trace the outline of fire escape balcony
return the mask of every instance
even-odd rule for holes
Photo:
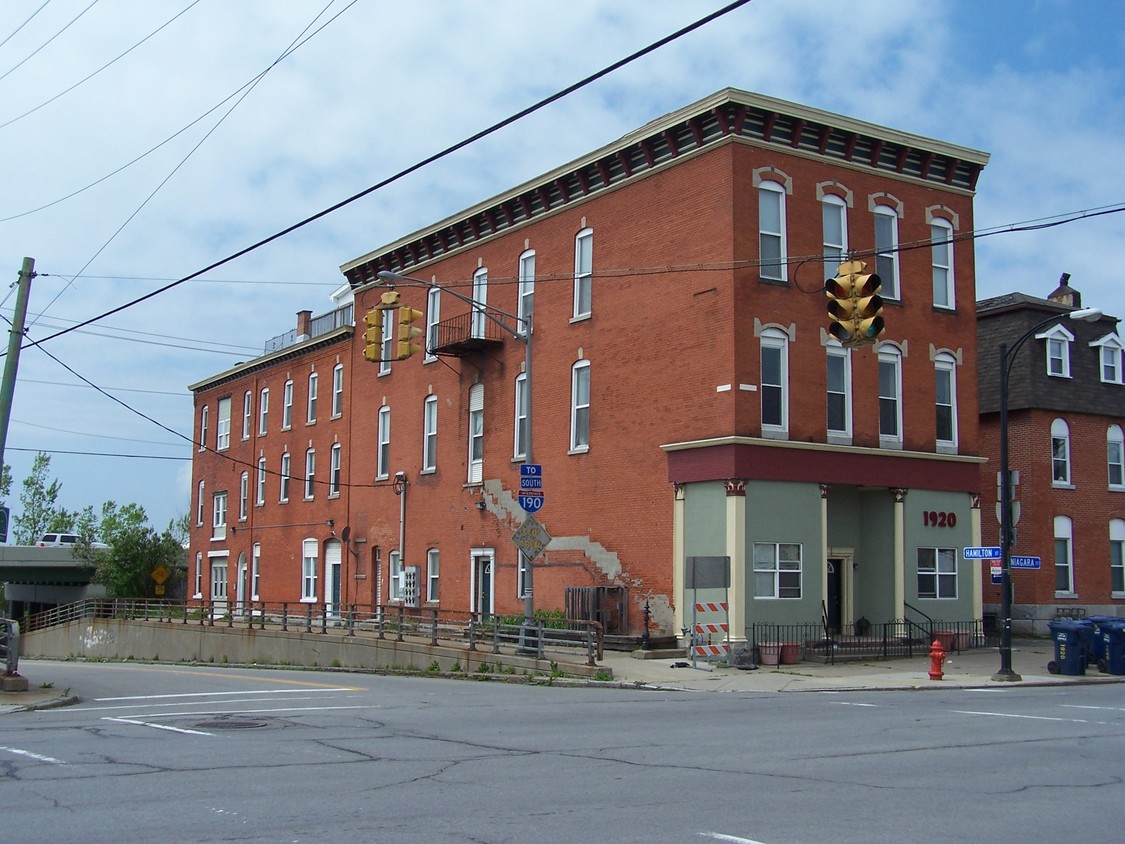
[[[480,312],[470,312],[441,321],[432,326],[428,346],[428,352],[435,355],[459,356],[472,352],[501,345],[504,339],[504,332],[500,325]]]

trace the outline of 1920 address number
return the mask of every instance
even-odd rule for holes
[[[955,527],[957,522],[957,517],[955,512],[923,511],[923,520],[924,526],[931,527]]]

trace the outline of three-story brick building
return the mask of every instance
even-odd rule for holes
[[[986,154],[730,88],[655,121],[582,158],[343,265],[360,325],[317,335],[196,384],[196,528],[191,538],[197,596],[213,598],[221,572],[254,600],[376,604],[409,599],[460,611],[520,613],[527,568],[510,537],[525,515],[517,501],[529,440],[543,469],[544,506],[536,515],[553,537],[533,569],[535,607],[561,610],[593,596],[610,627],[637,634],[646,602],[657,633],[679,634],[695,599],[727,598],[736,640],[752,622],[891,620],[916,609],[933,618],[964,620],[981,617],[980,569],[962,562],[956,549],[979,542],[979,477],[973,243],[973,196]],[[824,281],[848,255],[864,260],[883,278],[885,333],[875,345],[845,349],[826,332]],[[388,292],[387,272],[413,279],[393,284],[403,305],[425,313],[426,351],[403,361],[390,361],[396,341],[390,310],[377,364],[364,360],[363,318]],[[687,557],[718,555],[732,561],[729,593],[693,591],[683,579]],[[304,410],[311,384],[335,383],[340,376],[339,412],[283,421],[285,397]],[[207,418],[241,426],[244,439],[220,433]]]

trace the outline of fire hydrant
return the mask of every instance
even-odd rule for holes
[[[943,664],[947,655],[942,646],[939,640],[935,639],[931,646],[930,653],[930,657],[931,663],[928,677],[932,680],[943,680]]]

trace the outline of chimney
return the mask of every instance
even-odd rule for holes
[[[1048,297],[1049,300],[1074,308],[1081,308],[1081,293],[1069,286],[1070,273],[1063,273],[1060,278],[1059,285]]]
[[[297,327],[296,329],[298,342],[309,339],[311,330],[312,312],[310,309],[297,312]]]

